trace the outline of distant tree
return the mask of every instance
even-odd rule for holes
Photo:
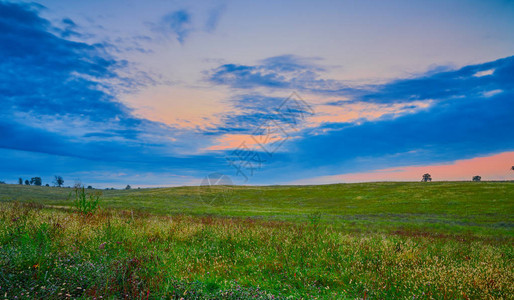
[[[48,187],[51,185],[47,184],[44,186]]]
[[[431,175],[428,173],[427,173],[423,175],[422,178],[422,182],[431,182],[432,180]]]
[[[0,181],[0,184],[5,184],[5,182],[4,181]]]
[[[35,177],[31,178],[31,179],[30,183],[37,186],[41,186],[42,185],[42,181],[40,177]]]
[[[18,180],[19,185],[23,185],[23,180],[24,179],[20,178]]]
[[[132,189],[131,188],[130,184],[129,186],[128,184],[125,189],[128,190]]]
[[[514,170],[514,166],[513,167],[512,165],[511,170]]]
[[[64,181],[62,177],[56,175],[53,182],[55,186],[62,187],[62,186],[64,183]]]
[[[30,184],[29,180],[25,180],[25,185],[30,185]]]
[[[86,188],[88,189],[92,189],[94,188],[90,185]]]
[[[475,175],[477,176],[473,176],[472,181],[478,182],[481,181],[481,176]]]

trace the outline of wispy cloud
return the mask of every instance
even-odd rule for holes
[[[215,7],[208,11],[208,15],[207,19],[205,23],[205,31],[210,32],[214,32],[217,27],[222,15],[227,7],[225,5],[221,5],[216,7]]]
[[[181,44],[184,44],[191,34],[201,32],[214,33],[225,10],[225,5],[220,5],[209,9],[207,9],[205,13],[200,10],[182,9],[175,10],[162,16],[161,19],[155,22],[151,22],[147,23],[154,32],[157,32],[166,36],[170,36]]]
[[[256,65],[225,64],[207,72],[206,71],[207,79],[213,83],[227,85],[233,88],[244,89],[248,89],[262,87],[268,88],[307,89],[312,89],[325,88],[336,83],[333,81],[320,79],[318,73],[325,70],[322,66],[318,65],[319,58],[305,58],[289,54],[280,56],[272,57],[262,60]]]
[[[176,35],[177,39],[180,43],[184,43],[185,39],[189,34],[192,29],[191,27],[192,17],[188,11],[183,9],[184,10],[178,10],[168,14],[164,16],[162,20],[162,24],[164,25],[164,29],[168,29],[172,31]]]

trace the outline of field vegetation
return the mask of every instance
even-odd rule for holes
[[[101,191],[100,210],[82,211],[70,197],[71,189],[0,184],[0,296],[9,299],[113,298],[126,299],[334,299],[355,298],[378,299],[475,299],[479,298],[512,299],[514,294],[514,182],[432,182],[428,183],[375,183],[314,186],[228,187],[189,187]],[[98,195],[98,190],[86,191]]]

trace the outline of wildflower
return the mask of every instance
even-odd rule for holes
[[[106,244],[106,242],[103,243],[99,245],[99,249],[104,249]]]

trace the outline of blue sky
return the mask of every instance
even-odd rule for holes
[[[0,2],[0,167],[0,180],[13,183],[19,178],[43,177],[43,183],[51,183],[54,174],[64,176],[66,186],[78,181],[98,187],[196,185],[207,175],[215,172],[229,175],[237,184],[273,184],[346,182],[382,180],[419,180],[424,170],[436,172],[435,180],[468,180],[475,174],[491,180],[514,179],[508,167],[514,165],[514,28],[514,3],[510,1],[396,1],[389,2],[321,1],[315,3],[307,1],[119,1],[76,1]]]

